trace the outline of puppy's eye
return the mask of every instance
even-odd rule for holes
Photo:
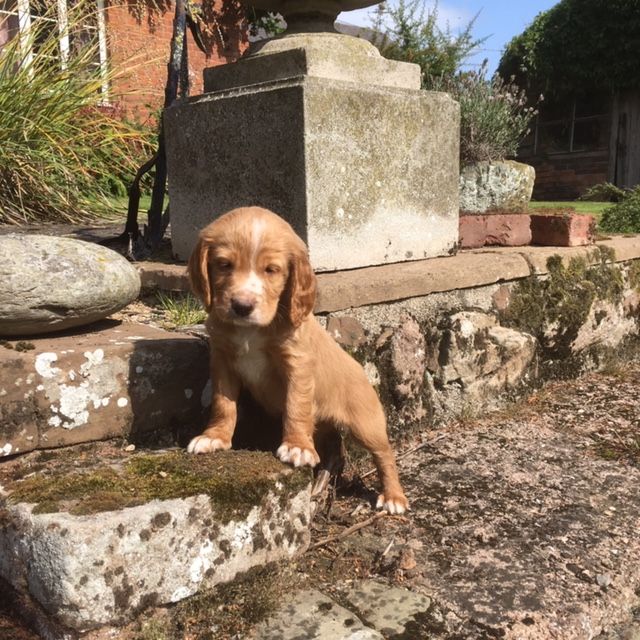
[[[274,264],[270,264],[266,266],[265,271],[266,273],[271,274],[275,274],[280,272],[281,270],[279,266]]]
[[[226,259],[218,259],[215,264],[218,269],[222,271],[230,271],[233,267],[233,266],[232,262]]]

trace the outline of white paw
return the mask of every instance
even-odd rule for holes
[[[394,499],[385,500],[384,494],[380,494],[378,498],[376,506],[377,509],[382,509],[386,510],[389,514],[394,515],[399,515],[405,513],[409,508],[406,500]]]
[[[204,435],[200,435],[191,440],[187,448],[187,452],[196,454],[209,453],[218,450],[226,450],[230,449],[231,445],[218,438],[210,438]]]
[[[292,464],[295,467],[306,466],[315,467],[319,462],[319,456],[314,450],[295,447],[291,447],[284,442],[278,449],[276,453],[277,457],[283,462]]]

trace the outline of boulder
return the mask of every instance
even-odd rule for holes
[[[480,162],[464,167],[461,172],[459,185],[460,189],[460,212],[465,213],[477,214],[495,212],[512,212],[525,211],[531,198],[535,177],[535,170],[532,166],[509,160],[497,162]]]
[[[138,296],[140,289],[140,278],[135,268],[120,254],[99,245],[68,238],[37,235],[24,235],[10,234],[0,238],[0,336],[20,336],[46,333],[88,324],[105,317],[127,305]]]

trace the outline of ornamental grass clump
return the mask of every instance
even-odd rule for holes
[[[61,59],[59,31],[46,20],[37,20],[22,38],[15,37],[0,50],[0,224],[17,224],[40,222],[76,222],[114,213],[109,198],[126,192],[126,185],[134,175],[140,159],[151,154],[151,133],[118,117],[113,107],[106,107],[103,86],[112,82],[123,70],[112,70],[105,75],[98,63],[98,38],[87,39],[82,27],[87,21],[87,13],[79,2],[69,13],[68,30],[73,46],[66,60]]]

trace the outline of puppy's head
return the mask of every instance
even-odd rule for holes
[[[297,327],[312,310],[315,301],[316,281],[308,259],[306,246],[285,221],[274,213],[258,207],[232,209],[202,230],[197,244],[190,258],[188,270],[192,288],[210,314],[220,321],[240,326],[269,326],[276,318]]]

